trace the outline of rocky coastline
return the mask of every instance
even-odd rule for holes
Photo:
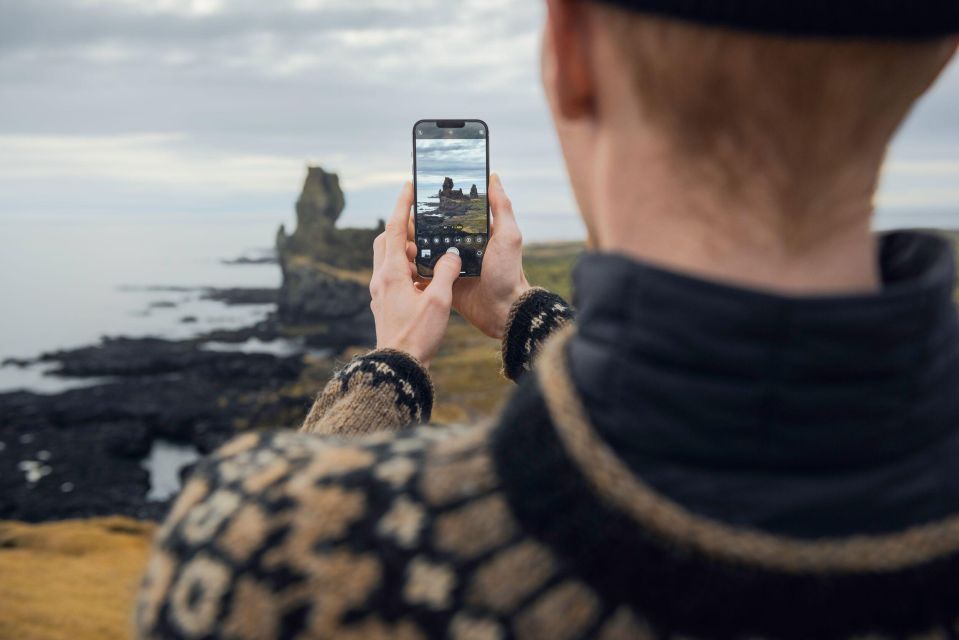
[[[0,393],[0,520],[41,521],[115,514],[144,519],[161,518],[171,497],[151,497],[158,446],[169,445],[204,455],[243,429],[298,425],[338,360],[348,357],[350,350],[372,344],[374,332],[367,284],[372,265],[371,240],[383,229],[338,229],[335,224],[346,204],[336,175],[311,166],[296,206],[297,227],[289,236],[282,227],[277,235],[275,254],[223,262],[239,265],[276,261],[284,276],[281,288],[203,288],[199,297],[226,305],[275,305],[266,318],[243,328],[214,329],[188,339],[109,337],[97,344],[41,354],[34,359],[6,360],[5,367],[43,367],[47,374],[76,384],[55,393],[20,391]],[[176,306],[172,301],[158,299],[151,307]],[[154,287],[156,293],[183,291],[176,287]],[[197,318],[184,315],[178,322],[193,323]]]
[[[310,376],[323,377],[332,367],[332,361],[303,351],[287,355],[226,349],[231,345],[239,347],[254,339],[267,345],[281,339],[281,328],[272,317],[243,329],[215,330],[185,341],[154,338],[104,338],[99,344],[41,354],[37,359],[8,362],[6,366],[26,367],[46,364],[49,374],[83,385],[52,394],[23,391],[0,393],[0,519],[32,521],[114,514],[145,518],[159,518],[167,506],[164,500],[149,500],[151,473],[144,463],[156,443],[175,443],[205,455],[242,429],[296,424],[308,408],[316,385]]]

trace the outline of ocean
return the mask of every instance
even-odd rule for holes
[[[4,312],[0,314],[0,362],[9,358],[32,358],[44,352],[96,343],[103,336],[186,338],[217,328],[238,328],[252,324],[272,310],[272,305],[230,306],[202,298],[202,287],[278,287],[282,278],[276,264],[226,265],[222,260],[261,256],[268,252],[281,219],[263,216],[187,215],[168,216],[131,214],[126,216],[20,217],[13,215],[0,216],[0,299]],[[23,389],[50,392],[93,381],[65,380],[44,376],[44,366],[20,367],[9,365],[0,367],[0,391]]]
[[[96,343],[103,336],[186,338],[217,328],[239,328],[255,323],[272,310],[272,305],[227,306],[219,302],[202,299],[203,287],[278,287],[282,277],[276,264],[228,265],[222,261],[244,256],[256,258],[269,252],[278,224],[289,221],[287,215],[157,214],[50,216],[0,215],[0,360],[33,358],[44,352]],[[48,392],[95,382],[91,380],[67,380],[46,376],[44,365],[25,367],[0,366],[0,391],[20,389]],[[882,211],[876,217],[876,228],[918,227],[959,228],[959,214],[944,210]],[[526,241],[579,237],[580,223],[571,214],[554,217],[520,220]],[[252,351],[284,352],[286,344],[257,344],[253,342],[240,348]],[[184,323],[186,317],[196,318],[194,322]]]

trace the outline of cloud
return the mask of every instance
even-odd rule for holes
[[[416,148],[417,171],[422,174],[445,175],[456,174],[485,175],[486,161],[486,139],[456,140],[432,139],[434,140],[417,140]]]
[[[0,215],[49,211],[92,211],[131,214],[142,209],[288,212],[308,160],[340,173],[348,195],[347,215],[366,221],[384,216],[403,181],[411,177],[410,126],[421,117],[482,118],[489,123],[491,169],[501,173],[517,210],[548,234],[556,226],[578,229],[560,155],[539,87],[537,57],[543,3],[533,0],[181,0],[0,0]],[[959,68],[954,64],[930,96],[918,107],[894,147],[880,202],[959,204],[950,191],[959,138]]]
[[[402,181],[411,178],[409,129],[416,119],[444,114],[486,118],[495,132],[493,164],[505,174],[532,166],[561,177],[561,163],[536,81],[536,42],[543,8],[536,2],[411,0],[405,3],[380,0],[45,0],[41,2],[0,1],[0,168],[0,216],[9,211],[84,210],[130,212],[131,203],[149,203],[153,208],[247,210],[255,204],[271,211],[287,211],[299,184],[304,163],[315,162],[340,173],[354,214],[370,219],[382,215],[374,193],[391,202]],[[72,185],[69,194],[43,189],[44,182]]]
[[[471,68],[475,80],[487,83],[511,76],[500,64],[511,62],[535,33],[536,3],[517,3],[508,10],[497,10],[503,3],[468,0],[453,6],[439,0],[423,0],[402,2],[323,0],[277,0],[270,2],[243,0],[47,0],[41,2],[0,1],[0,62],[16,60],[39,64],[55,62],[63,56],[79,56],[95,62],[110,63],[117,59],[88,57],[87,51],[104,47],[125,51],[125,59],[176,64],[177,57],[169,53],[190,50],[193,61],[212,68],[237,68],[268,76],[323,70],[361,71],[354,79],[376,83],[391,79],[386,74],[401,68],[411,75],[428,70]]]

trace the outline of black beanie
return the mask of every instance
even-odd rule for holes
[[[922,39],[959,33],[959,0],[601,0],[607,3],[638,11],[710,25],[781,35],[802,37],[901,39]]]

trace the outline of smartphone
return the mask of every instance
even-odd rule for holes
[[[435,263],[452,245],[459,249],[462,264],[461,277],[477,277],[481,275],[482,262],[489,238],[489,205],[487,197],[489,178],[489,132],[486,123],[478,119],[455,120],[424,119],[416,122],[413,128],[413,169],[415,200],[414,228],[417,250],[415,263],[420,276],[431,278]]]

